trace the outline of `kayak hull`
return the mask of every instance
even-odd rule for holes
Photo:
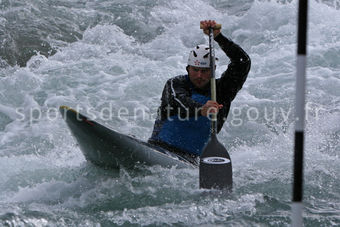
[[[181,156],[162,148],[139,140],[133,137],[119,133],[92,120],[72,109],[66,106],[61,106],[59,109],[61,114],[79,145],[80,148],[86,159],[90,162],[98,166],[106,168],[118,168],[123,167],[128,168],[132,168],[139,164],[152,165],[160,165],[166,167],[176,166],[182,168],[193,168],[197,167],[188,160]]]

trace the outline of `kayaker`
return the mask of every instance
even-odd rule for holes
[[[148,142],[156,145],[161,146],[171,151],[195,158],[200,155],[202,150],[210,135],[210,124],[209,113],[214,112],[218,112],[218,120],[217,124],[218,132],[220,131],[228,115],[231,103],[245,82],[251,66],[251,60],[244,50],[221,33],[219,28],[214,31],[214,39],[229,58],[231,62],[226,70],[216,82],[217,102],[210,101],[210,72],[209,47],[205,45],[198,45],[190,52],[186,69],[188,75],[180,75],[170,79],[166,82],[161,99],[161,104],[159,108],[152,135]],[[206,20],[201,22],[205,34],[209,34],[209,27],[215,27],[217,23],[213,20]]]

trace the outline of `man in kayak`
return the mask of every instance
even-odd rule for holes
[[[222,34],[219,29],[214,29],[214,39],[229,58],[230,62],[227,69],[216,82],[216,92],[217,102],[211,101],[210,88],[210,70],[209,47],[205,45],[198,45],[190,52],[186,69],[189,74],[177,76],[168,80],[165,85],[161,99],[161,104],[158,110],[158,114],[149,143],[157,145],[173,152],[181,154],[185,156],[196,157],[200,155],[205,144],[208,140],[210,135],[210,122],[209,113],[218,112],[217,119],[217,130],[220,131],[226,119],[229,112],[231,103],[243,85],[250,69],[251,62],[249,57],[243,49]],[[204,34],[209,34],[209,27],[216,27],[216,21],[201,21]]]

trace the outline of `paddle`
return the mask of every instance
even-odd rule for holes
[[[232,189],[232,166],[230,157],[226,149],[217,139],[217,114],[213,112],[211,122],[211,134],[209,139],[207,143],[203,149],[202,153],[200,157],[199,176],[200,184],[200,188],[211,189]],[[210,26],[209,31],[210,64],[211,78],[211,97],[212,101],[216,101],[216,91],[215,68],[215,56],[213,42],[213,28]]]

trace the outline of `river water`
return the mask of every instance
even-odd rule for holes
[[[237,0],[170,0],[114,0],[48,0],[0,0],[0,226],[289,226],[291,222],[292,172],[293,156],[297,5],[295,1]],[[57,110],[60,105],[67,105],[93,117],[102,123],[122,133],[131,134],[146,141],[151,134],[154,120],[164,84],[168,78],[184,73],[189,50],[197,44],[208,42],[199,27],[199,20],[213,19],[222,24],[222,33],[244,48],[252,60],[252,67],[245,85],[234,101],[227,121],[218,137],[229,151],[233,163],[234,189],[231,194],[199,190],[198,170],[141,166],[133,170],[122,169],[118,171],[100,169],[87,162]],[[309,8],[305,160],[304,203],[304,222],[306,226],[340,226],[340,60],[339,0],[311,1]],[[227,68],[228,60],[218,47],[217,77]]]

